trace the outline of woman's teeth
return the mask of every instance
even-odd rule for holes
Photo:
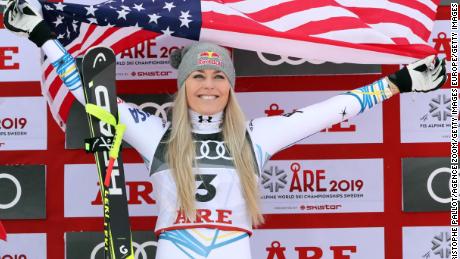
[[[213,100],[217,98],[217,96],[209,95],[203,95],[199,96],[201,99],[208,100]]]

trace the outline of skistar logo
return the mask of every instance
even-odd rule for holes
[[[128,198],[128,205],[139,205],[144,203],[147,204],[156,204],[156,201],[152,198],[153,192],[153,184],[150,182],[133,181],[131,182],[126,182],[126,187]],[[96,197],[91,203],[93,205],[102,205],[102,201],[101,196],[99,188]],[[99,182],[97,184],[99,187]]]
[[[324,258],[343,259],[353,259],[352,255],[357,252],[357,246],[353,245],[347,246],[330,246],[327,250],[320,247],[316,247],[312,246],[308,247],[296,247],[292,248],[297,252],[298,259],[320,259]],[[267,255],[266,259],[287,259],[286,254],[287,248],[282,246],[282,244],[278,241],[273,241],[270,246],[266,247]]]
[[[272,103],[269,107],[269,108],[264,111],[267,117],[275,116],[279,116],[281,115],[286,117],[290,117],[295,115],[296,114],[300,114],[304,112],[294,109],[292,112],[286,113],[284,109],[281,109],[279,105],[275,103]],[[341,122],[333,125],[329,128],[324,129],[320,132],[356,132],[357,130],[356,125],[351,123],[347,120],[345,120]]]
[[[10,46],[6,47],[0,46],[0,70],[19,70],[20,68],[20,64],[16,62],[13,61],[13,58],[16,56],[14,55],[19,53],[19,49],[18,47]]]
[[[169,76],[172,72],[173,71],[141,71],[135,72],[134,70],[131,74],[131,76],[136,77],[165,77]]]

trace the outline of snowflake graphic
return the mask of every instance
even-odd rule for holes
[[[449,232],[442,232],[438,235],[433,237],[432,244],[431,252],[435,255],[438,255],[440,259],[441,258],[449,258],[451,253],[451,237]],[[429,254],[428,257],[424,257],[426,258],[430,257],[429,256]]]
[[[430,116],[438,119],[438,121],[446,121],[450,116],[451,118],[451,100],[450,96],[446,95],[439,95],[431,100],[429,114]]]
[[[272,192],[278,192],[280,188],[281,189],[284,188],[287,183],[286,179],[287,175],[285,171],[283,170],[279,170],[277,166],[270,166],[270,170],[264,170],[262,176],[262,184],[265,189],[269,189],[271,193]]]

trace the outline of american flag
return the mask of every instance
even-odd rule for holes
[[[56,35],[57,39],[61,42],[69,53],[74,57],[82,56],[91,47],[100,45],[110,47],[117,53],[134,46],[138,43],[148,39],[154,38],[158,34],[150,31],[145,31],[140,28],[125,27],[121,28],[114,27],[112,23],[106,22],[105,18],[99,18],[100,25],[96,25],[96,19],[91,17],[91,9],[85,23],[75,19],[74,14],[86,15],[88,6],[72,4],[66,4],[60,3],[42,3],[42,9],[44,17]],[[75,99],[69,89],[64,85],[48,59],[44,59],[42,63],[43,74],[42,81],[42,93],[47,99],[52,115],[61,128],[65,130],[67,118],[71,107]],[[97,13],[99,17],[105,16],[103,13]]]
[[[56,33],[57,37],[74,57],[80,55],[93,45],[111,46],[117,53],[147,38],[153,38],[146,31],[165,35],[212,42],[230,47],[309,59],[313,61],[329,61],[337,63],[388,64],[404,64],[434,54],[434,50],[427,43],[433,26],[439,0],[248,0],[111,0],[93,5],[87,5],[61,2],[57,3],[43,2],[42,7],[45,18]],[[73,98],[59,80],[49,63],[45,62],[44,91],[48,96],[55,117],[63,127]]]

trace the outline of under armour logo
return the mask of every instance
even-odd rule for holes
[[[212,117],[210,116],[208,116],[205,120],[201,114],[200,116],[197,117],[199,117],[199,121],[197,122],[201,123],[206,120],[206,121],[210,123],[211,121],[212,123]]]

